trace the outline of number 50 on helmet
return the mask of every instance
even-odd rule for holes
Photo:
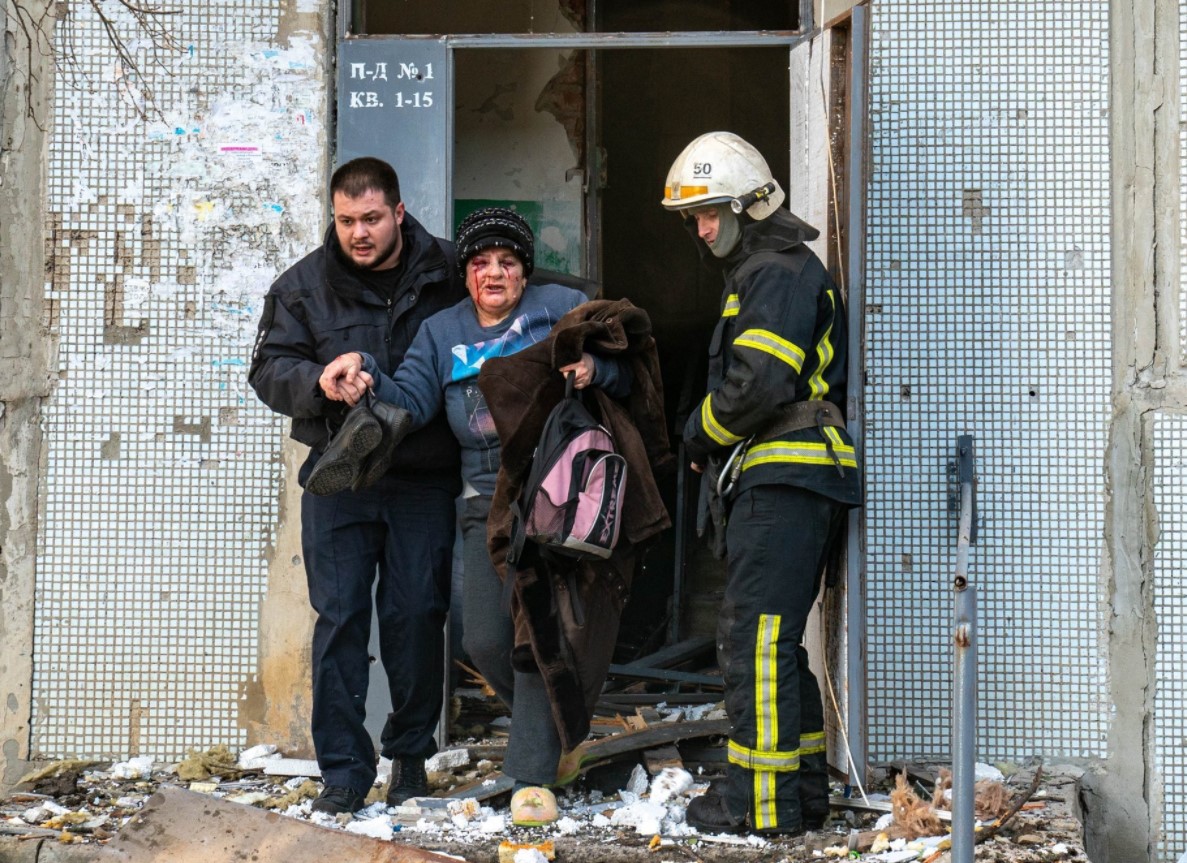
[[[668,172],[662,206],[671,211],[683,211],[713,204],[729,204],[734,213],[746,212],[754,220],[765,219],[778,209],[785,199],[784,192],[772,175],[766,161],[757,149],[736,134],[718,131],[704,134],[693,140],[675,160]]]

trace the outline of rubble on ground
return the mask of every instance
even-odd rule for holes
[[[310,804],[320,789],[313,763],[288,758],[267,744],[236,753],[224,746],[193,752],[178,764],[161,764],[143,756],[116,763],[60,762],[31,773],[0,804],[0,836],[67,843],[102,844],[110,842],[163,786],[179,787],[334,830],[450,855],[475,863],[538,863],[542,860],[577,861],[805,861],[843,859],[895,863],[948,861],[948,779],[937,765],[902,765],[877,771],[881,780],[863,793],[834,784],[834,809],[826,828],[797,837],[767,840],[748,836],[706,836],[684,823],[688,802],[725,770],[723,740],[698,736],[696,724],[720,731],[721,705],[660,705],[594,723],[603,740],[628,740],[627,734],[659,729],[678,742],[646,750],[618,753],[604,763],[582,764],[578,779],[557,792],[561,818],[547,827],[519,828],[510,824],[506,793],[495,793],[504,740],[498,734],[455,741],[428,764],[432,795],[390,809],[383,801],[386,762],[365,808],[353,817],[311,813]],[[976,859],[1016,863],[1087,860],[1074,810],[1076,776],[1073,769],[1047,770],[1035,784],[1037,765],[1002,765],[1003,773],[986,767],[976,789],[981,842]],[[284,776],[291,762],[314,770]],[[693,723],[674,730],[670,723]],[[1012,803],[1028,802],[1011,813]]]

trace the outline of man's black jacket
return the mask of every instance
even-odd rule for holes
[[[403,241],[397,286],[386,299],[368,285],[342,254],[333,225],[327,231],[323,245],[287,270],[275,282],[266,295],[248,378],[261,400],[274,410],[292,418],[291,436],[314,449],[301,475],[307,473],[343,417],[344,404],[326,399],[317,382],[326,364],[344,352],[359,351],[373,355],[384,372],[391,375],[402,360],[422,321],[467,296],[457,270],[453,244],[430,235],[411,215],[406,214],[401,228]],[[399,446],[389,477],[405,478],[446,488],[455,493],[461,490],[458,446],[442,412],[424,428],[408,436]]]

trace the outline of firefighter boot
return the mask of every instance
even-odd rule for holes
[[[686,823],[701,832],[710,834],[727,833],[733,834],[746,832],[747,826],[745,814],[738,815],[730,811],[726,800],[727,796],[719,784],[714,783],[704,794],[691,800],[686,810]]]

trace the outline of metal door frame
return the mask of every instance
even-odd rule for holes
[[[789,51],[817,35],[813,19],[813,0],[800,0],[800,29],[796,31],[720,31],[686,32],[402,35],[398,37],[443,41],[447,57],[447,117],[451,118],[454,107],[453,52],[458,49],[588,49],[586,103],[586,187],[583,207],[585,223],[583,274],[596,280],[600,274],[600,196],[595,188],[600,167],[597,124],[600,93],[596,80],[596,50],[655,48],[685,48],[784,47]],[[848,270],[850,350],[848,424],[859,454],[861,450],[864,413],[861,396],[862,352],[862,293],[864,252],[867,43],[870,11],[862,4],[851,9],[853,55],[848,136],[848,196],[849,228]],[[847,689],[847,728],[852,770],[849,783],[864,782],[868,760],[865,716],[867,707],[866,668],[865,550],[860,512],[850,513],[846,571]],[[337,33],[339,41],[390,38],[394,35],[352,35],[352,26],[360,12],[361,0],[348,0],[337,7]],[[447,143],[447,206],[452,206],[453,135]],[[680,572],[674,578],[674,597],[679,589]],[[590,0],[589,13],[594,15],[597,0]],[[337,92],[331,95],[331,105],[337,105]]]

